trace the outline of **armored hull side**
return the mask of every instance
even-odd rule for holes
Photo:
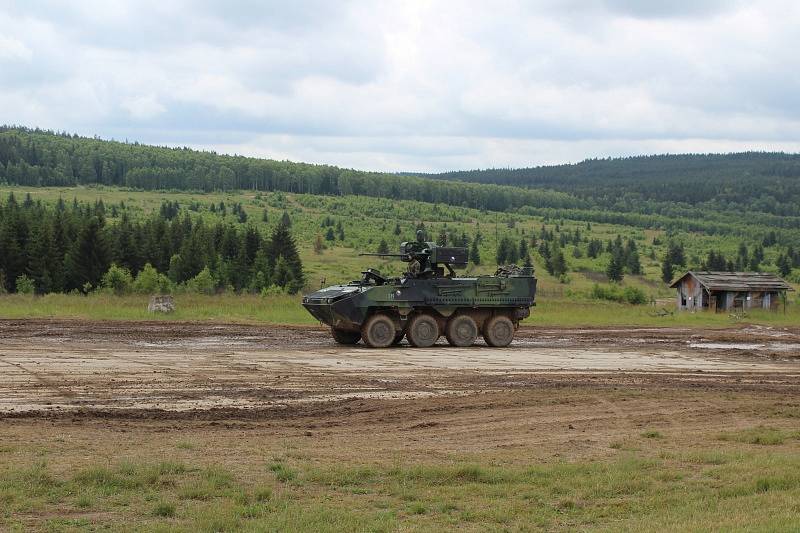
[[[393,279],[367,279],[321,289],[304,297],[303,305],[314,317],[331,327],[337,340],[343,339],[354,345],[361,337],[369,346],[380,346],[398,342],[406,335],[412,345],[432,345],[440,335],[445,335],[450,343],[459,346],[470,345],[481,332],[489,344],[502,346],[509,344],[520,321],[530,315],[530,307],[535,305],[536,277],[521,269],[516,269],[513,274],[472,277],[455,277],[449,276],[422,278],[408,277]]]

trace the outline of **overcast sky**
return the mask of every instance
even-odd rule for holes
[[[649,153],[760,150],[800,151],[800,3],[693,0],[651,1],[599,0],[379,2],[307,1],[149,1],[45,2],[0,0],[0,123],[35,126],[109,138],[194,147],[265,157],[334,164],[358,169],[431,171],[573,162],[586,158]]]

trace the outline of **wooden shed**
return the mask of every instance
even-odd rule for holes
[[[777,310],[782,301],[781,295],[793,289],[787,282],[774,274],[754,272],[689,271],[672,283],[669,287],[677,289],[677,306],[679,310],[709,310],[716,311],[743,310],[759,308]]]

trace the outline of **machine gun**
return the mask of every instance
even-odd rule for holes
[[[405,276],[416,278],[432,278],[444,276],[446,268],[450,277],[455,275],[454,268],[466,268],[468,261],[468,252],[466,248],[460,247],[444,247],[432,242],[414,241],[403,242],[400,247],[400,253],[360,253],[359,256],[367,256],[393,258],[409,263],[409,267]]]

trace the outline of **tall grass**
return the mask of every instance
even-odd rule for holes
[[[168,314],[147,312],[148,297],[140,295],[115,296],[110,294],[97,293],[90,296],[54,294],[39,297],[24,295],[0,295],[0,318],[70,318],[94,320],[160,320],[312,325],[318,323],[302,308],[300,295],[277,295],[269,296],[224,294],[216,295],[182,294],[176,295],[176,312]],[[677,312],[661,317],[660,308],[647,305],[635,305],[599,300],[563,298],[540,298],[523,325],[544,326],[640,326],[723,327],[743,323],[788,326],[800,324],[800,305],[789,305],[786,313],[755,310],[743,318],[733,318],[727,313],[691,312]]]
[[[176,296],[176,311],[170,314],[147,312],[149,297],[140,295],[117,296],[99,293],[86,296],[63,294],[51,294],[39,297],[22,295],[0,295],[0,318],[74,318],[96,320],[168,320],[187,321],[194,320],[245,323],[298,324],[312,324],[316,321],[300,306],[300,296],[276,295],[267,297],[229,294],[215,295],[182,294]]]

